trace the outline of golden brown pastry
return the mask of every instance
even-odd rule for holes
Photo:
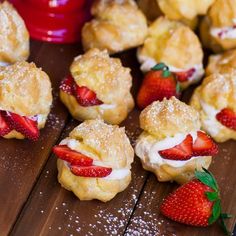
[[[211,49],[215,52],[218,52],[226,50],[236,48],[236,7],[235,0],[216,0],[209,10],[207,14],[204,18],[201,24],[200,31],[201,36],[204,46],[205,46]]]
[[[194,177],[194,170],[199,170],[203,167],[207,169],[211,163],[212,155],[217,153],[217,147],[211,139],[204,132],[200,130],[200,124],[199,115],[197,111],[174,97],[173,96],[170,100],[165,99],[161,102],[154,102],[142,111],[140,117],[140,126],[143,130],[137,141],[135,149],[136,154],[141,160],[144,169],[151,171],[156,175],[159,181],[175,181],[182,184]],[[205,141],[207,139],[209,146],[202,145]]]
[[[228,68],[236,68],[236,49],[234,50],[230,50],[223,53],[222,54],[212,55],[209,58],[208,64],[206,70],[206,75],[208,75],[224,70]]]
[[[200,0],[202,1],[196,0],[157,0],[158,3],[160,8],[165,15],[170,19],[175,20],[192,20],[198,16],[199,15],[204,15],[206,14],[209,7],[213,4],[215,0]]]
[[[226,68],[217,73],[213,73],[204,79],[202,84],[197,88],[195,90],[193,95],[191,99],[190,105],[199,111],[200,115],[201,123],[202,128],[214,138],[218,142],[222,142],[226,141],[230,139],[236,139],[236,99],[236,70],[231,68]]]
[[[134,0],[95,0],[92,9],[92,14],[95,18],[91,21],[85,24],[82,30],[82,42],[84,50],[87,50],[91,48],[107,49],[109,53],[115,53],[120,52],[126,50],[130,48],[136,47],[142,44],[147,34],[147,24],[146,19],[142,12],[138,8]]]
[[[203,57],[203,52],[198,38],[190,28],[177,21],[171,21],[164,17],[160,17],[154,22],[149,26],[148,36],[145,41],[143,46],[138,49],[137,55],[138,59],[141,64],[141,70],[145,72],[151,69],[154,65],[158,63],[163,62],[169,67],[170,71],[175,73],[177,76],[177,78],[183,88],[185,88],[191,84],[200,80],[204,72],[202,63]]]
[[[192,29],[195,29],[198,23],[198,18],[196,17],[190,19],[182,17],[178,17],[177,19],[173,18],[171,18],[171,14],[165,13],[165,11],[161,11],[160,6],[159,8],[158,0],[138,0],[137,3],[140,8],[144,13],[149,21],[153,21],[154,20],[158,17],[162,15],[166,15],[168,19],[176,20],[180,21],[188,26]],[[168,7],[171,9],[171,6]]]
[[[14,62],[27,59],[29,55],[29,35],[23,20],[11,4],[6,1],[2,2],[4,3],[0,3],[0,67],[5,65],[14,63]]]
[[[107,122],[113,124],[119,124],[125,119],[134,106],[134,102],[130,90],[132,83],[132,78],[130,74],[130,69],[122,66],[120,59],[114,58],[110,58],[107,51],[101,51],[97,49],[91,49],[83,55],[81,55],[75,58],[70,68],[71,76],[65,79],[62,83],[60,91],[60,96],[62,101],[67,107],[74,118],[80,120],[101,118]],[[70,86],[68,90],[68,78]]]
[[[134,152],[128,138],[125,133],[125,129],[117,126],[108,125],[100,120],[90,120],[84,122],[78,126],[71,132],[67,138],[61,141],[60,145],[54,147],[54,152],[59,158],[57,163],[58,169],[58,180],[63,187],[71,191],[81,200],[88,200],[97,199],[104,202],[111,200],[116,194],[124,190],[129,184],[131,180],[131,163],[133,162]]]
[[[26,137],[33,140],[37,140],[39,135],[38,129],[44,128],[52,101],[51,84],[48,75],[40,69],[36,67],[34,63],[20,62],[15,63],[15,64],[4,67],[0,67],[0,136],[7,138],[15,138],[22,139]]]

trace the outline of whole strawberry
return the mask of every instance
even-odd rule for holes
[[[204,168],[204,172],[196,171],[195,173],[196,179],[193,180],[183,185],[176,190],[165,198],[161,206],[161,210],[162,214],[171,219],[175,221],[189,225],[198,226],[207,226],[213,223],[220,218],[223,226],[224,230],[228,233],[223,220],[230,217],[229,215],[221,213],[221,203],[218,186],[216,181],[212,174],[205,169]]]
[[[170,72],[168,67],[163,63],[159,63],[150,70],[145,76],[140,89],[138,93],[137,99],[137,103],[140,108],[142,109],[144,108],[153,102],[158,100],[161,101],[165,98],[169,98],[173,96],[179,97],[180,93],[180,87],[178,82],[177,82],[174,74]]]

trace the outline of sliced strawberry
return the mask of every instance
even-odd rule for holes
[[[173,72],[176,76],[177,80],[180,82],[184,82],[188,81],[188,79],[192,77],[192,76],[195,72],[196,71],[195,68],[193,68],[186,71],[178,72]]]
[[[69,146],[63,145],[58,145],[53,147],[53,151],[57,156],[60,159],[64,160],[68,162],[72,165],[87,166],[91,166],[93,162],[93,159],[84,155],[79,152],[73,150],[68,147]]]
[[[236,113],[232,110],[228,108],[226,108],[222,109],[216,116],[216,119],[223,125],[231,129],[236,131]]]
[[[159,153],[164,159],[179,160],[187,160],[191,158],[192,156],[192,146],[193,140],[191,135],[190,134],[186,136],[186,137],[183,141],[183,142],[177,145],[172,148],[159,151]]]
[[[73,89],[74,80],[72,76],[70,75],[68,75],[61,83],[60,87],[59,88],[64,92],[71,95],[73,94],[73,90],[72,87]]]
[[[74,96],[76,97],[77,101],[80,105],[85,107],[90,106],[99,105],[103,103],[102,101],[101,101],[97,98],[96,93],[84,86],[79,86],[75,84],[74,85]]]
[[[143,109],[154,101],[161,101],[165,98],[169,99],[170,97],[174,96],[178,97],[180,95],[179,92],[179,87],[174,76],[173,75],[165,64],[161,63],[155,66],[152,70],[148,72],[145,76],[140,89],[138,93],[137,99],[137,103],[140,108]]]
[[[78,176],[87,177],[92,177],[99,178],[108,176],[112,171],[112,168],[97,166],[83,167],[72,165],[71,168],[72,173]]]
[[[3,111],[2,114],[7,123],[10,127],[12,129],[16,130],[27,138],[34,141],[38,140],[39,136],[39,130],[37,125],[37,121],[34,120],[25,116],[21,116],[15,113]]]
[[[193,146],[193,155],[196,156],[207,156],[216,155],[218,152],[218,147],[210,137],[205,133],[201,131],[198,131],[197,134],[197,138],[194,143]]]
[[[12,130],[5,120],[2,114],[2,111],[0,111],[0,136],[4,136],[7,135],[11,130],[12,132]]]

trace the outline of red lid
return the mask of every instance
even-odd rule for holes
[[[29,0],[10,0],[23,18],[30,33],[30,37],[40,40],[57,43],[70,43],[80,41],[80,35],[82,27],[85,22],[90,19],[90,13],[89,13],[92,0]]]

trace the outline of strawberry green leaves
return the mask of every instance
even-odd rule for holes
[[[208,220],[209,225],[213,223],[218,219],[220,219],[220,223],[226,235],[230,235],[230,232],[228,231],[226,226],[224,220],[229,218],[232,216],[225,213],[222,213],[221,202],[218,184],[217,183],[214,177],[211,172],[210,172],[204,168],[202,169],[204,170],[203,172],[199,171],[195,171],[195,174],[196,178],[204,184],[210,187],[213,191],[211,192],[205,192],[205,194],[207,198],[209,201],[214,202],[212,209],[212,213]]]

